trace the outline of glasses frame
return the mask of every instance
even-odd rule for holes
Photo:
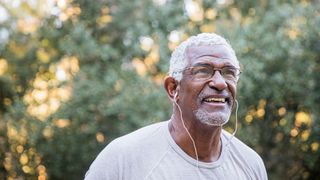
[[[193,74],[191,73],[189,74],[194,80],[199,81],[206,81],[212,78],[217,70],[226,82],[228,80],[234,81],[238,81],[239,77],[242,72],[241,69],[230,65],[222,67],[222,68],[213,67],[213,66],[205,64],[201,64],[203,65],[198,65],[184,68],[184,69],[173,72],[175,73],[179,73],[183,72],[182,73],[188,70],[199,67],[211,67],[213,71],[213,73],[207,78],[199,79],[195,78]],[[235,79],[231,79],[225,78],[223,74],[222,73],[223,68],[227,68],[225,67],[230,67],[237,70],[238,72],[235,77]]]

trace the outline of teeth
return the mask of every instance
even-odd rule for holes
[[[227,100],[224,98],[206,98],[205,101],[208,102],[223,102],[223,103]]]

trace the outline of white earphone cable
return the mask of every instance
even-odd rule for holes
[[[235,135],[237,131],[238,127],[238,109],[239,105],[237,100],[235,100],[236,105],[235,118],[235,127],[234,131],[231,135],[231,136],[228,140],[228,144],[227,142],[226,147],[229,145],[232,139]]]
[[[194,147],[195,154],[197,162],[198,163],[198,155],[197,150],[194,139],[192,137],[190,133],[186,127],[182,116],[182,112],[180,107],[176,102],[175,100],[175,103],[177,106],[180,112],[180,116],[183,126],[191,140]],[[196,165],[198,166],[198,164]]]
[[[182,124],[187,133],[190,138],[190,141],[191,139],[193,145],[196,158],[196,159],[197,165],[196,163],[197,168],[197,172],[200,177],[199,163],[199,159],[197,150],[195,142],[187,128],[186,128],[182,114],[182,111],[180,107],[176,101],[176,95],[174,98],[174,102],[177,106],[179,110],[180,114],[180,118],[182,122]]]
[[[185,125],[183,117],[181,108],[180,107],[177,102],[176,97],[176,95],[175,94],[174,101],[174,102],[178,108],[180,113],[180,118],[182,122],[182,124],[187,133],[189,137],[192,142],[194,149],[195,154],[197,163],[197,171],[200,177],[199,160],[198,153],[195,142],[190,133]],[[228,143],[226,144],[226,148],[229,145],[232,139],[235,135],[237,131],[238,127],[238,109],[239,105],[237,100],[235,100],[236,106],[236,110],[235,115],[236,113],[235,122],[235,127],[234,132],[230,135],[232,136],[228,139]]]

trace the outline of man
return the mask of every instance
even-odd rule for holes
[[[169,98],[173,103],[173,113],[169,121],[154,124],[143,128],[115,140],[108,145],[98,156],[87,173],[85,179],[90,180],[100,180],[104,179],[113,180],[185,180],[240,179],[251,179],[262,180],[267,179],[266,171],[262,160],[258,154],[235,137],[221,128],[228,121],[233,108],[237,104],[236,97],[236,88],[240,73],[239,63],[232,48],[225,39],[218,35],[214,34],[203,33],[192,37],[180,44],[173,53],[170,62],[169,76],[164,79],[164,86]]]

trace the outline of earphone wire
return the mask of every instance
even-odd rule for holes
[[[199,170],[199,160],[198,153],[195,142],[190,133],[185,125],[182,113],[182,111],[178,103],[177,102],[176,97],[177,93],[174,98],[174,102],[177,106],[179,110],[180,114],[180,118],[182,122],[182,124],[187,133],[189,137],[192,142],[194,148],[196,159],[197,164],[196,164],[198,172],[200,175]]]
[[[238,129],[238,112],[239,104],[237,100],[235,100],[236,105],[236,109],[235,116],[236,114],[235,118],[236,122],[235,123],[235,129],[232,135],[235,136],[236,133]]]
[[[236,105],[235,118],[235,127],[234,131],[231,135],[231,136],[228,140],[228,144],[227,142],[226,147],[228,146],[233,138],[233,136],[234,138],[238,128],[238,109],[239,105],[237,100],[235,100]]]
[[[184,121],[182,114],[182,111],[180,107],[177,103],[178,102],[174,101],[178,108],[180,112],[180,116],[183,126],[191,140],[194,148],[196,158],[197,162],[197,168],[198,166],[198,154],[194,139],[192,137],[190,133],[186,127]]]
[[[196,159],[197,165],[196,163],[198,175],[200,176],[199,161],[198,153],[197,150],[195,142],[190,133],[186,127],[184,121],[182,113],[182,111],[176,100],[176,96],[175,94],[174,101],[174,102],[177,106],[179,110],[180,114],[180,118],[182,122],[182,124],[188,135],[192,142],[194,148]],[[228,144],[227,142],[226,147],[229,145],[232,139],[235,135],[237,131],[238,127],[238,111],[239,105],[237,100],[235,100],[236,106],[236,110],[235,115],[236,115],[235,119],[236,123],[235,121],[235,127],[234,131],[231,135],[231,136],[228,140]]]

